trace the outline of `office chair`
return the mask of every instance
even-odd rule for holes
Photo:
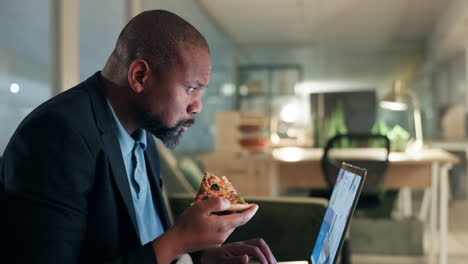
[[[341,163],[345,162],[367,169],[367,175],[360,198],[357,205],[357,209],[374,209],[374,215],[381,215],[390,214],[389,208],[378,208],[384,205],[389,206],[383,202],[386,198],[386,194],[390,195],[390,199],[394,200],[396,196],[394,193],[384,191],[383,187],[388,167],[390,150],[390,140],[385,135],[367,134],[339,134],[330,139],[325,146],[321,162],[322,173],[328,185],[328,189],[324,191],[312,191],[311,196],[330,198],[332,190],[341,167]],[[342,259],[342,263],[350,263],[350,250],[349,239],[346,239],[341,253]]]
[[[371,134],[340,134],[330,139],[325,146],[323,155],[321,161],[322,172],[328,185],[330,194],[335,182],[342,164],[340,163],[345,162],[367,169],[367,174],[359,202],[356,208],[374,208],[378,207],[382,198],[382,194],[384,182],[388,167],[390,148],[390,142],[387,136]],[[347,149],[343,150],[344,145]]]

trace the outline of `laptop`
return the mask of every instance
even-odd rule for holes
[[[342,163],[336,183],[333,189],[332,194],[313,249],[309,260],[303,261],[279,262],[285,264],[333,264],[337,263],[338,257],[341,250],[350,221],[353,214],[360,195],[367,172],[366,170],[346,163]]]

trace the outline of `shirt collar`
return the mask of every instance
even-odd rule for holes
[[[146,130],[139,129],[133,133],[133,136],[130,136],[124,128],[117,116],[113,108],[108,99],[106,99],[114,120],[117,126],[118,132],[118,138],[121,149],[124,155],[130,153],[133,149],[137,142],[144,152],[147,146]]]

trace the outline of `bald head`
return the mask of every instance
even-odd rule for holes
[[[167,67],[176,64],[181,63],[181,53],[185,50],[193,48],[201,48],[205,50],[209,53],[208,43],[198,30],[189,23],[177,15],[165,10],[153,10],[143,12],[131,19],[119,35],[115,48],[108,63],[112,64],[112,69],[117,67],[122,71],[126,71],[133,60],[142,59],[146,61],[155,72],[163,67]]]

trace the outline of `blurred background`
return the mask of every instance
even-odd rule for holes
[[[436,158],[427,158],[427,185],[416,187],[404,185],[385,188],[396,192],[387,218],[401,221],[390,227],[379,221],[375,227],[375,241],[384,238],[383,229],[420,230],[415,236],[421,239],[401,249],[394,245],[409,238],[396,236],[395,241],[372,251],[364,246],[374,243],[371,234],[362,234],[357,223],[354,234],[361,234],[352,247],[357,256],[402,256],[398,263],[427,263],[436,252],[432,263],[446,263],[445,254],[452,263],[461,263],[468,258],[468,227],[456,219],[467,219],[468,179],[466,162],[468,150],[467,132],[468,90],[467,70],[468,0],[289,0],[99,0],[0,0],[0,154],[4,150],[12,134],[23,118],[42,102],[84,80],[103,67],[114,46],[119,33],[131,17],[144,10],[165,9],[174,12],[194,25],[207,39],[211,49],[212,71],[210,86],[203,92],[204,108],[196,123],[183,137],[181,143],[170,155],[175,163],[167,174],[190,171],[194,167],[218,171],[234,178],[233,182],[246,180],[246,185],[239,188],[248,195],[289,196],[310,196],[313,185],[291,186],[281,179],[289,175],[285,168],[295,161],[315,162],[311,170],[293,171],[305,175],[318,173],[324,169],[319,165],[326,143],[337,134],[382,134],[391,140],[390,165],[399,159],[424,160],[426,156],[416,154],[423,150],[437,150]],[[448,243],[437,236],[436,247],[430,249],[430,217],[434,202],[440,200],[448,203],[433,214],[435,224],[448,227]],[[405,105],[402,112],[382,104],[388,96]],[[269,181],[267,190],[251,189],[260,182]],[[374,263],[386,260],[361,257],[361,263]],[[432,187],[440,178],[430,178],[431,172],[441,176],[439,190]],[[440,196],[430,204],[430,188]],[[438,217],[444,209],[448,209],[448,219]],[[438,227],[432,234],[445,234],[443,227]],[[447,169],[434,172],[434,166]],[[410,219],[406,225],[401,219]]]

